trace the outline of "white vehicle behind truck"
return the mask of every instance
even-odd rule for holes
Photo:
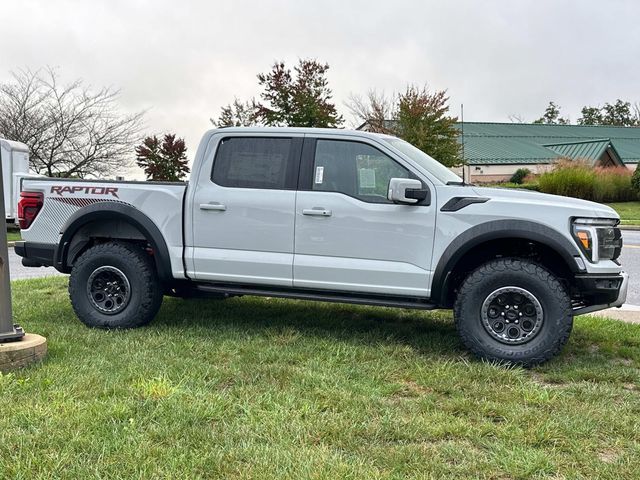
[[[7,140],[0,138],[0,161],[2,166],[4,199],[5,207],[5,218],[7,222],[13,222],[16,220],[17,208],[19,197],[21,179],[29,175],[29,149],[24,143]]]
[[[625,302],[628,278],[618,261],[622,245],[618,216],[611,208],[591,202],[524,191],[482,188],[467,184],[441,164],[408,143],[391,136],[344,130],[289,128],[224,128],[207,132],[199,145],[188,184],[44,179],[23,179],[19,213],[23,241],[15,245],[26,266],[51,266],[70,275],[69,289],[72,306],[82,322],[91,327],[120,328],[143,326],[155,317],[164,295],[208,295],[222,298],[235,295],[259,295],[423,309],[452,308],[462,342],[479,357],[525,365],[538,364],[556,355],[569,338],[574,315],[620,305]]]

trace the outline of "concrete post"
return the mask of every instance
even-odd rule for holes
[[[13,323],[11,298],[10,279],[7,238],[6,219],[4,222],[6,224],[0,227],[0,343],[21,339],[25,334],[21,327]],[[4,217],[5,213],[4,190],[2,162],[11,160],[2,159],[0,154],[0,211]]]

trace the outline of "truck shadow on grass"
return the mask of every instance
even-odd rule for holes
[[[327,338],[351,344],[384,347],[396,345],[409,348],[427,361],[431,359],[446,359],[463,362],[478,362],[464,348],[458,338],[451,312],[442,310],[426,311],[312,302],[269,298],[241,297],[222,301],[208,300],[184,300],[167,298],[158,316],[152,325],[164,329],[178,328],[198,336],[216,336],[219,332],[237,331],[248,337],[263,336],[286,343],[287,339],[303,337]],[[640,377],[640,327],[602,318],[582,316],[576,319],[571,339],[559,357],[535,369],[546,374],[544,380],[555,384],[570,381],[594,381],[637,382]],[[620,367],[612,371],[611,366]],[[499,369],[505,366],[493,365]]]
[[[249,336],[296,331],[299,335],[332,338],[338,340],[364,344],[401,343],[434,355],[460,356],[466,354],[457,337],[450,311],[426,311],[315,302],[245,296],[220,301],[195,299],[185,300],[166,298],[158,316],[151,325],[173,328],[197,330],[199,334],[214,334],[220,330],[239,330]]]

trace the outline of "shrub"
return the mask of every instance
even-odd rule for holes
[[[496,188],[506,188],[537,191],[540,191],[539,185],[536,180],[536,182],[518,184],[509,182],[497,183],[493,184],[481,185],[484,186]]]
[[[631,180],[632,176],[632,172],[626,167],[617,167],[615,168],[596,168],[595,171],[596,180],[594,184],[594,189],[593,200],[600,202],[611,202],[628,201],[637,199],[637,194],[633,189]]]
[[[527,176],[532,172],[529,169],[525,168],[518,168],[511,177],[510,179],[510,183],[518,184],[522,184]]]
[[[595,172],[585,164],[578,162],[572,162],[560,161],[551,172],[546,172],[539,176],[540,192],[548,193],[587,199],[591,199],[593,195],[593,185],[595,181]]]
[[[581,161],[560,161],[552,171],[542,174],[538,179],[541,192],[567,196],[600,202],[612,202],[629,201],[637,199],[638,195],[633,189],[631,183],[631,173],[626,167],[604,168],[594,168]]]
[[[521,185],[517,187],[520,188],[528,190],[540,192],[540,186],[538,182],[537,181],[535,182],[527,182]]]
[[[637,165],[635,170],[632,176],[631,183],[632,187],[636,193],[636,194],[640,194],[640,161]]]

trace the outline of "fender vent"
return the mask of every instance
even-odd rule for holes
[[[484,203],[491,199],[485,197],[453,197],[441,207],[440,211],[445,212],[453,212],[458,211],[470,205],[480,203]]]

